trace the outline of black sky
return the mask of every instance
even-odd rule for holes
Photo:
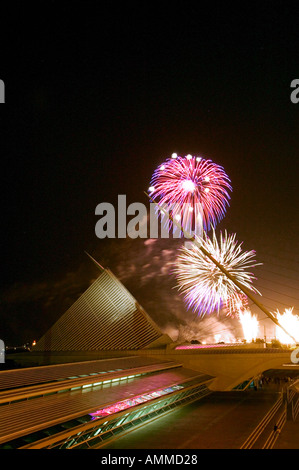
[[[126,194],[129,202],[147,202],[144,195],[155,167],[173,152],[199,154],[223,165],[232,182],[233,190],[230,208],[220,227],[236,232],[248,249],[256,249],[258,254],[267,247],[272,250],[285,248],[289,257],[298,258],[299,202],[298,190],[299,106],[290,101],[290,82],[298,76],[298,12],[284,2],[231,6],[227,4],[176,2],[165,7],[149,2],[130,3],[49,1],[14,4],[13,10],[2,11],[1,77],[6,87],[6,103],[0,107],[1,132],[2,250],[2,289],[5,300],[7,291],[43,282],[55,282],[67,274],[80,271],[79,288],[91,281],[89,271],[81,273],[81,266],[89,263],[83,250],[89,251],[118,268],[114,251],[121,251],[121,242],[109,243],[110,255],[107,259],[107,243],[95,237],[95,206],[101,202],[116,202],[118,194]],[[2,314],[6,330],[0,337],[7,336],[11,342],[18,332],[7,319],[15,307],[2,300]],[[19,301],[17,318],[30,308],[21,307]],[[136,254],[131,243],[131,257],[135,260]],[[64,300],[56,310],[66,306]]]

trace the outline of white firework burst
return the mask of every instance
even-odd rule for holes
[[[294,343],[293,337],[299,343],[299,316],[293,313],[293,308],[286,308],[282,314],[281,314],[278,309],[275,313],[277,319],[280,325],[288,331],[292,332],[293,339],[288,335],[286,331],[282,330],[277,324],[276,329],[276,336],[279,341],[283,344],[290,344]]]
[[[201,316],[212,313],[215,311],[219,312],[221,308],[225,309],[228,315],[238,314],[239,310],[246,307],[247,297],[236,285],[231,279],[224,274],[221,270],[209,257],[205,255],[204,250],[212,256],[236,281],[246,288],[256,293],[261,294],[253,287],[252,283],[255,278],[252,273],[246,271],[258,264],[254,261],[255,251],[243,252],[241,248],[242,243],[238,244],[235,234],[220,233],[220,240],[218,241],[213,227],[211,239],[204,231],[202,238],[198,238],[198,242],[202,246],[203,250],[199,248],[198,244],[194,243],[182,247],[178,256],[176,264],[175,272],[178,282],[178,287],[184,296],[187,306],[197,313]]]

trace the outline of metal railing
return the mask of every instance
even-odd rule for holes
[[[272,430],[269,436],[262,447],[262,449],[272,449],[282,429],[286,422],[287,416],[287,403],[285,403],[282,413],[280,414],[276,424],[275,429]]]
[[[252,448],[255,443],[265,430],[275,415],[279,410],[281,407],[283,403],[283,397],[282,393],[281,393],[278,399],[269,411],[260,422],[257,426],[252,432],[240,448],[241,449],[248,449]]]

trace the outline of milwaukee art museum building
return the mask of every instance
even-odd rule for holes
[[[285,352],[268,349],[242,349],[235,347],[202,348],[176,345],[155,323],[111,271],[98,265],[101,273],[92,284],[41,338],[29,353],[19,354],[18,359],[23,368],[0,371],[0,449],[52,449],[97,448],[109,445],[130,430],[147,424],[179,408],[208,396],[216,391],[245,390],[264,370],[284,364],[288,358]]]

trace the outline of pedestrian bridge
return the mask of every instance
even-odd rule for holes
[[[283,368],[292,370],[297,369],[299,374],[299,365],[291,363],[291,350],[285,349],[257,347],[252,346],[224,346],[222,347],[210,347],[191,349],[176,349],[171,352],[171,348],[168,348],[168,357],[172,359],[180,360],[186,367],[209,374],[216,377],[210,387],[213,391],[227,391],[232,390],[239,386],[243,383],[252,381],[266,370]]]
[[[213,345],[201,347],[192,345],[182,348],[174,343],[165,345],[159,345],[155,348],[145,348],[137,351],[127,350],[83,351],[47,351],[43,352],[33,351],[22,355],[14,356],[22,365],[38,365],[70,363],[78,361],[95,360],[109,358],[132,357],[136,356],[149,358],[160,361],[174,361],[189,369],[212,376],[213,380],[209,388],[214,391],[230,391],[247,381],[252,381],[266,370],[273,369],[281,369],[298,370],[299,375],[299,364],[294,364],[291,360],[292,349],[272,348],[256,347],[258,345]]]

